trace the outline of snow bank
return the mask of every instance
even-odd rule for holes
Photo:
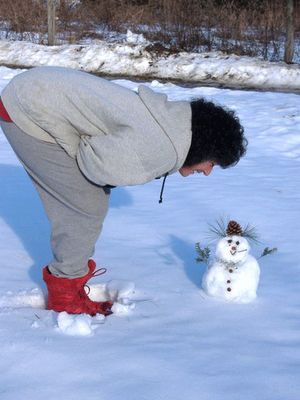
[[[0,41],[0,63],[7,66],[28,67],[47,65],[63,66],[95,73],[107,75],[140,76],[138,77],[182,80],[186,82],[195,82],[251,88],[286,90],[298,91],[300,87],[300,70],[299,65],[288,65],[282,62],[276,63],[267,62],[256,58],[240,57],[233,55],[226,55],[220,52],[200,53],[158,54],[149,50],[149,43],[141,36],[128,31],[124,43],[109,43],[98,40],[92,44],[80,45],[64,45],[51,47],[24,42],[12,41]]]

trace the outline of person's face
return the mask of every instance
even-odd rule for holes
[[[193,166],[184,166],[179,169],[179,173],[184,177],[188,176],[195,173],[202,173],[206,176],[208,176],[211,172],[215,164],[213,161],[205,161],[200,163],[192,165]]]

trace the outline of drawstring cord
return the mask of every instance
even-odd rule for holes
[[[162,197],[164,189],[166,179],[169,173],[167,172],[164,176],[164,177],[161,189],[160,194],[159,204],[161,204],[163,200]]]

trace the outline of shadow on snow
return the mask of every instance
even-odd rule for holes
[[[196,262],[196,257],[197,257],[195,249],[195,245],[189,242],[187,242],[178,237],[171,235],[170,240],[170,246],[173,254],[180,259],[183,263],[185,272],[190,281],[198,288],[201,288],[201,283],[202,277],[206,268],[205,264]]]
[[[0,165],[0,178],[2,193],[0,197],[0,216],[14,232],[21,241],[25,249],[34,261],[34,263],[28,271],[31,280],[41,286],[43,285],[41,270],[42,266],[52,259],[50,244],[50,228],[48,220],[39,197],[24,169],[20,166],[4,165]],[[110,207],[118,208],[132,204],[132,199],[128,192],[123,188],[116,188],[112,190],[110,201]]]

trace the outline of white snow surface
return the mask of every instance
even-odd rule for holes
[[[103,291],[111,281],[122,282],[123,305],[136,305],[121,317],[113,315],[104,320],[82,316],[70,316],[45,310],[42,302],[45,289],[41,276],[41,269],[50,259],[48,222],[34,188],[2,133],[0,137],[0,238],[0,337],[1,353],[0,400],[55,399],[59,396],[65,400],[166,400],[299,400],[300,386],[300,263],[299,259],[300,183],[300,102],[297,94],[233,90],[199,86],[192,88],[152,81],[147,84],[157,91],[165,93],[173,100],[204,96],[235,110],[245,127],[245,133],[249,141],[248,152],[236,167],[225,170],[216,167],[209,177],[195,175],[185,178],[176,173],[167,179],[163,204],[158,204],[161,181],[156,180],[146,185],[113,189],[110,208],[101,238],[97,243],[94,257],[99,267],[106,267],[109,272],[93,281]],[[200,287],[205,265],[196,263],[195,243],[200,242],[203,248],[207,243],[208,225],[225,215],[244,225],[250,222],[260,234],[261,245],[252,247],[252,253],[256,258],[261,252],[261,246],[278,247],[278,252],[260,260],[261,274],[256,300],[248,304],[225,303],[205,296]],[[32,61],[33,53],[42,65],[53,51],[53,64],[58,64],[55,54],[63,55],[62,49],[47,49],[8,42],[1,44],[2,59],[4,45],[9,59],[12,46],[20,51],[19,59]],[[22,71],[0,67],[0,90],[4,87],[14,75]],[[139,83],[127,80],[115,80],[120,84],[135,90]],[[80,52],[73,46],[64,48],[65,53]],[[257,79],[265,72],[255,63]],[[93,50],[88,59],[93,62]]]
[[[149,50],[150,43],[142,35],[128,31],[126,37],[123,42],[115,43],[109,43],[104,41],[96,40],[89,44],[63,45],[49,47],[21,41],[12,41],[0,40],[0,65],[23,67],[29,67],[49,65],[64,66],[104,75],[132,76],[146,77],[174,80],[182,80],[186,82],[198,82],[248,88],[273,89],[284,91],[292,90],[298,92],[300,88],[300,64],[288,65],[282,62],[272,62],[264,61],[258,58],[243,57],[215,52],[198,53],[160,54]]]

